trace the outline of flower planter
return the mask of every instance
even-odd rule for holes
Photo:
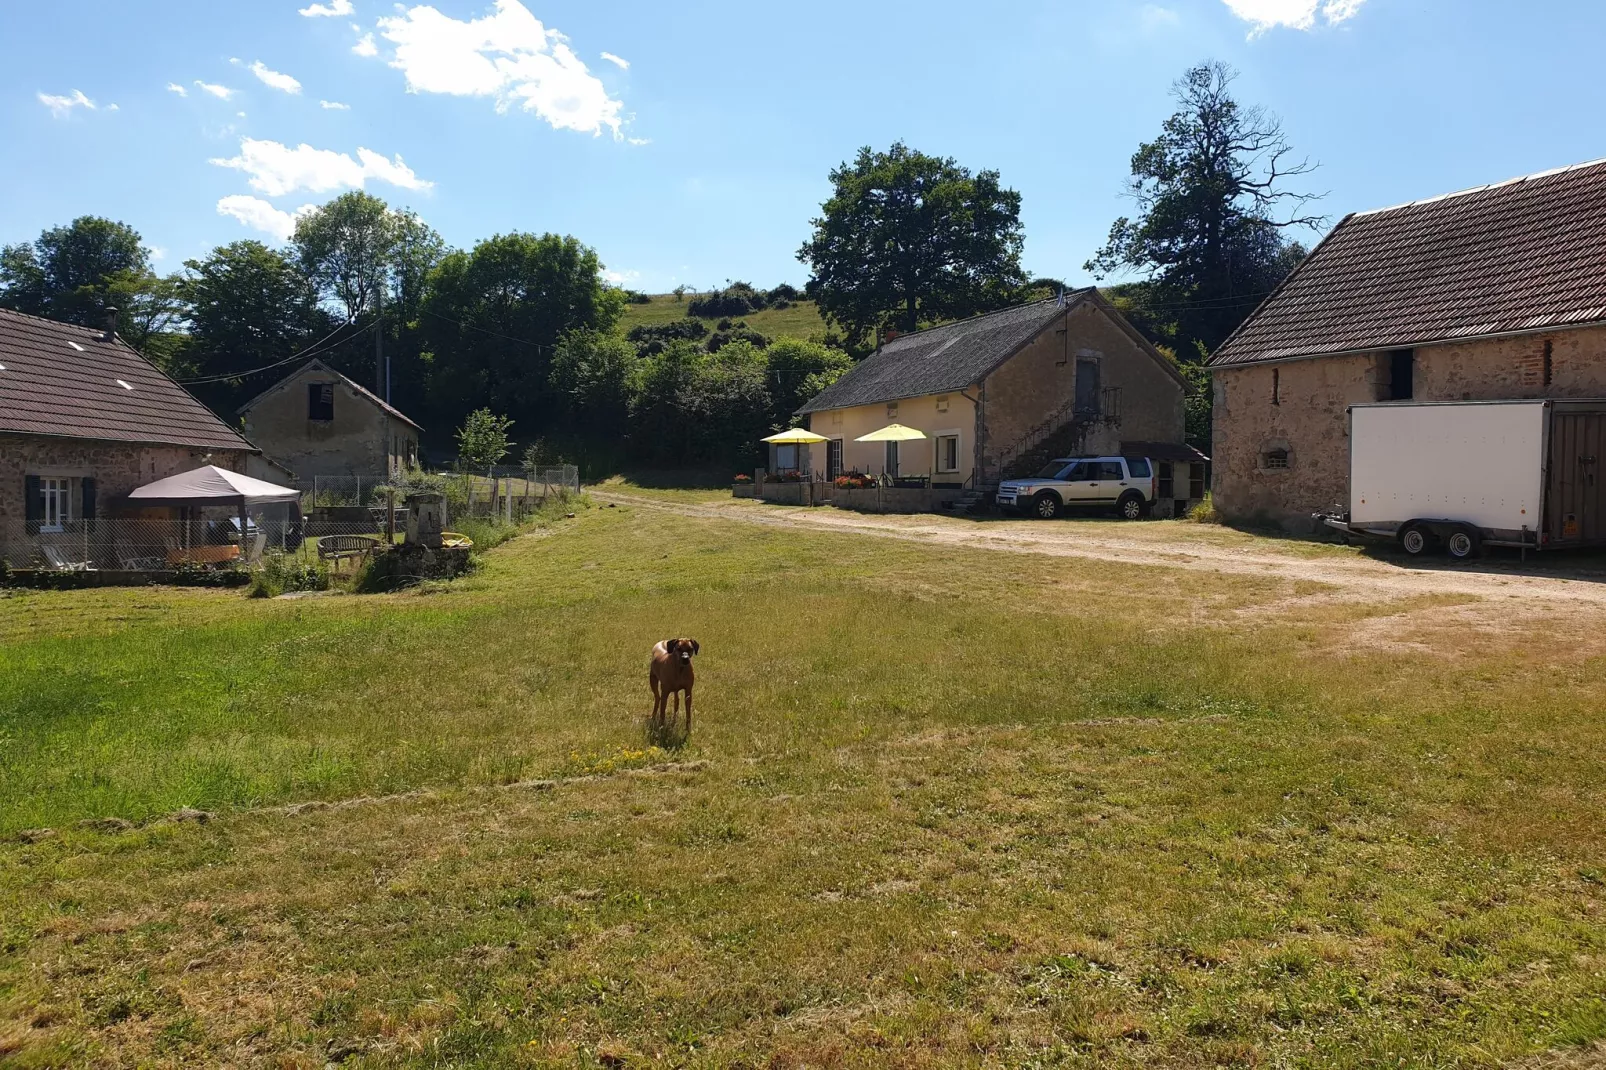
[[[752,483],[736,483],[732,485],[732,496],[735,498],[753,498],[757,497],[757,487]]]

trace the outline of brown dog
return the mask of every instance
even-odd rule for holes
[[[690,736],[692,716],[692,695],[695,678],[691,658],[701,650],[696,640],[683,638],[673,638],[661,641],[653,648],[650,669],[650,684],[654,697],[653,723],[660,731],[664,726],[670,695],[675,695],[675,716],[679,715],[679,693],[685,692],[686,716],[686,734]]]

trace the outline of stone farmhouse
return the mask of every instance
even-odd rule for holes
[[[51,536],[68,536],[115,508],[135,487],[208,464],[253,474],[258,451],[185,390],[114,335],[115,311],[108,312],[108,328],[96,330],[0,309],[0,557],[20,566],[28,563]]]
[[[302,483],[317,477],[358,477],[380,481],[418,464],[420,426],[378,396],[316,358],[239,408],[246,434],[267,457],[295,474]]]
[[[1228,520],[1277,522],[1288,528],[1309,530],[1314,512],[1341,510],[1348,502],[1349,405],[1362,402],[1606,397],[1606,160],[1345,218],[1239,329],[1214,353],[1210,361],[1214,382],[1213,496],[1217,508]]]
[[[1034,471],[1055,457],[1087,453],[1136,453],[1161,460],[1162,497],[1187,502],[1192,491],[1203,494],[1203,457],[1184,444],[1186,382],[1171,362],[1136,331],[1097,289],[1089,287],[1056,299],[1011,308],[893,338],[801,409],[811,430],[830,441],[813,448],[829,479],[847,471],[930,477],[933,487],[987,490],[1003,478]],[[897,443],[858,443],[855,439],[894,422],[926,433],[927,439]],[[771,470],[806,463],[807,450],[785,455],[776,447]]]

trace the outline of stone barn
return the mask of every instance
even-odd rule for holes
[[[1216,508],[1229,521],[1275,523],[1291,530],[1311,530],[1313,513],[1342,510],[1348,503],[1349,405],[1362,402],[1606,397],[1606,160],[1347,217],[1215,353],[1210,361],[1214,382],[1213,494]]]
[[[304,481],[317,477],[360,477],[366,480],[383,480],[418,464],[419,425],[378,396],[319,360],[313,360],[239,408],[246,435],[266,456]]]

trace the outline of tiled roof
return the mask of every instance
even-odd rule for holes
[[[255,451],[253,447],[189,393],[120,340],[104,341],[100,331],[0,309],[0,431],[96,440]]]
[[[339,379],[348,387],[392,417],[422,431],[421,426],[374,393],[330,366],[317,359],[313,359],[240,407],[237,411],[242,414],[253,408],[264,398],[282,388],[310,369]]]
[[[901,336],[887,343],[802,407],[800,414],[955,391],[979,382],[995,367],[1040,334],[1052,322],[1083,297],[1094,291],[1090,287],[1070,294],[1064,307],[1056,299],[1018,306]]]
[[[1606,321],[1606,160],[1427,200],[1346,217],[1305,261],[1211,357],[1211,366],[1227,366],[1298,357],[1402,347]]]

